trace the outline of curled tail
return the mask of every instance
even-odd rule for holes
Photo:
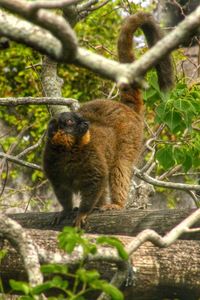
[[[118,55],[120,63],[129,63],[134,62],[135,58],[133,50],[133,36],[135,32],[138,28],[141,28],[146,38],[149,48],[156,44],[163,36],[163,35],[159,26],[156,22],[151,14],[142,12],[140,12],[126,18],[122,26],[118,41]],[[155,66],[157,72],[159,85],[161,90],[165,91],[169,89],[173,84],[173,69],[171,59],[169,55],[158,62]],[[133,85],[131,86],[122,86],[121,91],[121,102],[133,108],[137,113],[141,113],[143,110],[143,103],[142,94],[139,88]]]

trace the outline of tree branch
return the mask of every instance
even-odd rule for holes
[[[78,106],[78,102],[77,100],[72,98],[54,97],[21,97],[15,98],[9,97],[11,98],[0,98],[0,106],[15,106],[28,104],[35,105],[40,105],[44,104],[44,105],[48,104],[53,105],[67,105],[74,106],[74,105]]]
[[[39,10],[37,14],[31,15],[28,4],[25,5],[23,1],[17,0],[13,1],[5,0],[0,0],[0,6],[4,7],[11,11],[16,12],[25,18],[30,19],[35,23],[49,30],[54,36],[60,40],[62,44],[65,43],[67,49],[63,49],[56,39],[48,34],[46,38],[46,32],[40,31],[38,34],[38,27],[32,26],[27,22],[28,26],[27,28],[24,21],[20,20],[15,17],[2,12],[0,14],[0,33],[16,41],[23,42],[35,48],[39,51],[48,55],[58,61],[69,62],[69,52],[75,51],[76,45],[74,34],[62,17],[56,15],[45,11]],[[145,73],[150,69],[163,57],[174,49],[192,34],[194,30],[198,28],[200,21],[200,6],[195,11],[188,16],[180,25],[166,36],[147,52],[136,62],[129,64],[120,64],[111,60],[104,58],[85,49],[79,47],[76,53],[76,59],[71,58],[71,62],[78,65],[93,71],[105,77],[115,81],[119,84],[123,83],[140,82]],[[69,49],[71,41],[74,45]],[[66,41],[66,35],[69,37]],[[16,24],[17,23],[18,29],[16,29]],[[34,30],[36,30],[36,37],[34,31]],[[53,26],[51,23],[53,19]],[[39,36],[40,36],[40,40],[38,41]],[[13,25],[13,21],[16,23]],[[12,32],[13,29],[15,33]]]
[[[30,3],[29,9],[32,10],[37,10],[42,8],[49,9],[58,8],[63,9],[61,8],[66,8],[67,6],[74,5],[82,1],[83,0],[59,0],[59,2],[56,0],[51,1],[53,0],[46,2],[48,1],[43,1],[37,0],[37,1]]]
[[[33,169],[41,171],[43,171],[41,167],[39,165],[32,163],[27,162],[23,160],[17,158],[17,157],[3,153],[4,152],[0,152],[0,158],[7,158],[5,159],[9,161],[17,164],[23,166]]]
[[[167,247],[173,243],[179,237],[185,232],[187,232],[190,226],[191,226],[200,219],[200,209],[198,209],[188,217],[175,227],[167,234],[163,237],[162,237],[154,231],[148,229],[143,231],[139,234],[138,234],[136,239],[128,245],[126,249],[129,254],[130,255],[134,253],[140,246],[142,244],[148,241],[152,242],[155,245],[159,247]]]
[[[137,168],[138,167],[134,167],[134,174],[139,178],[153,185],[162,187],[166,188],[182,190],[187,191],[187,190],[200,191],[200,185],[179,183],[171,182],[167,182],[156,179],[152,177],[146,173],[140,172],[142,171]]]
[[[22,43],[35,49],[41,53],[46,54],[56,60],[59,61],[62,55],[62,47],[60,41],[55,38],[50,32],[35,25],[31,24],[31,23],[20,19],[7,13],[4,11],[0,10],[0,34],[9,38],[17,42]],[[0,7],[1,5],[1,0],[0,1]]]
[[[72,61],[76,55],[77,45],[77,41],[76,36],[74,32],[68,23],[63,17],[51,12],[40,9],[38,10],[33,7],[33,10],[31,4],[24,1],[18,0],[13,1],[5,0],[0,0],[0,6],[7,9],[13,13],[17,13],[19,16],[23,17],[28,21],[40,26],[45,29],[51,32],[61,43],[62,47],[60,55],[64,58],[65,56],[65,61]]]
[[[24,266],[26,271],[28,275],[29,281],[32,286],[39,284],[43,282],[43,277],[40,271],[40,265],[38,256],[37,251],[30,236],[26,232],[18,223],[4,215],[0,214],[0,236],[7,240],[11,243],[14,248],[17,248],[23,260]]]
[[[30,152],[31,152],[39,147],[42,143],[45,136],[46,132],[44,132],[39,139],[35,144],[27,148],[18,154],[16,156],[17,159],[19,159],[24,156],[28,154]]]

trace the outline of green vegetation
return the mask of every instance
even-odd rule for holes
[[[101,237],[97,238],[96,242],[91,241],[83,236],[83,231],[76,228],[65,227],[58,237],[59,248],[63,250],[68,254],[72,254],[77,246],[81,247],[83,251],[83,256],[77,267],[75,272],[72,272],[67,265],[54,264],[42,265],[41,270],[47,278],[44,283],[34,287],[32,287],[26,282],[10,280],[10,284],[13,291],[21,292],[24,295],[19,298],[22,300],[31,300],[38,299],[37,296],[56,288],[58,296],[53,296],[46,298],[52,300],[56,299],[77,300],[84,300],[86,295],[91,292],[104,292],[114,300],[124,300],[123,293],[114,286],[101,278],[99,272],[96,270],[87,270],[84,266],[86,258],[90,255],[97,253],[97,245],[101,244],[105,244],[116,248],[120,258],[123,260],[127,260],[128,256],[122,244],[118,239],[111,237]]]

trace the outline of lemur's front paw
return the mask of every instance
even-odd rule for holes
[[[106,204],[100,207],[100,211],[104,211],[115,210],[122,210],[123,208],[123,206],[118,204],[110,203],[112,204]]]
[[[85,225],[87,217],[88,217],[88,213],[79,212],[76,217],[73,223],[75,227],[81,228]]]

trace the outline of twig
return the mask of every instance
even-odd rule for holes
[[[86,10],[87,10],[93,5],[99,2],[99,0],[90,0],[85,3],[80,5],[78,5],[77,10],[80,14],[82,12]]]
[[[27,162],[23,160],[21,160],[17,158],[14,156],[10,155],[0,152],[0,158],[6,158],[6,160],[10,161],[19,165],[27,167],[33,169],[37,170],[42,171],[42,169],[39,165],[32,163]]]
[[[97,5],[93,7],[88,8],[88,11],[93,11],[98,9],[102,7],[111,1],[109,0],[107,0],[103,2],[98,5]]]
[[[175,189],[187,191],[187,190],[200,191],[200,185],[187,184],[181,183],[167,182],[156,179],[150,176],[146,173],[140,172],[142,171],[135,167],[134,168],[134,174],[139,178],[153,185],[162,187],[171,189]]]
[[[21,158],[21,157],[26,155],[30,152],[34,150],[40,146],[45,136],[45,133],[47,132],[43,133],[43,135],[39,138],[38,142],[31,146],[26,149],[17,155],[16,156],[17,159]]]
[[[157,179],[162,180],[166,178],[171,176],[182,168],[182,165],[176,165],[176,166],[171,168],[171,169],[168,170],[164,173],[158,177],[157,178]]]

